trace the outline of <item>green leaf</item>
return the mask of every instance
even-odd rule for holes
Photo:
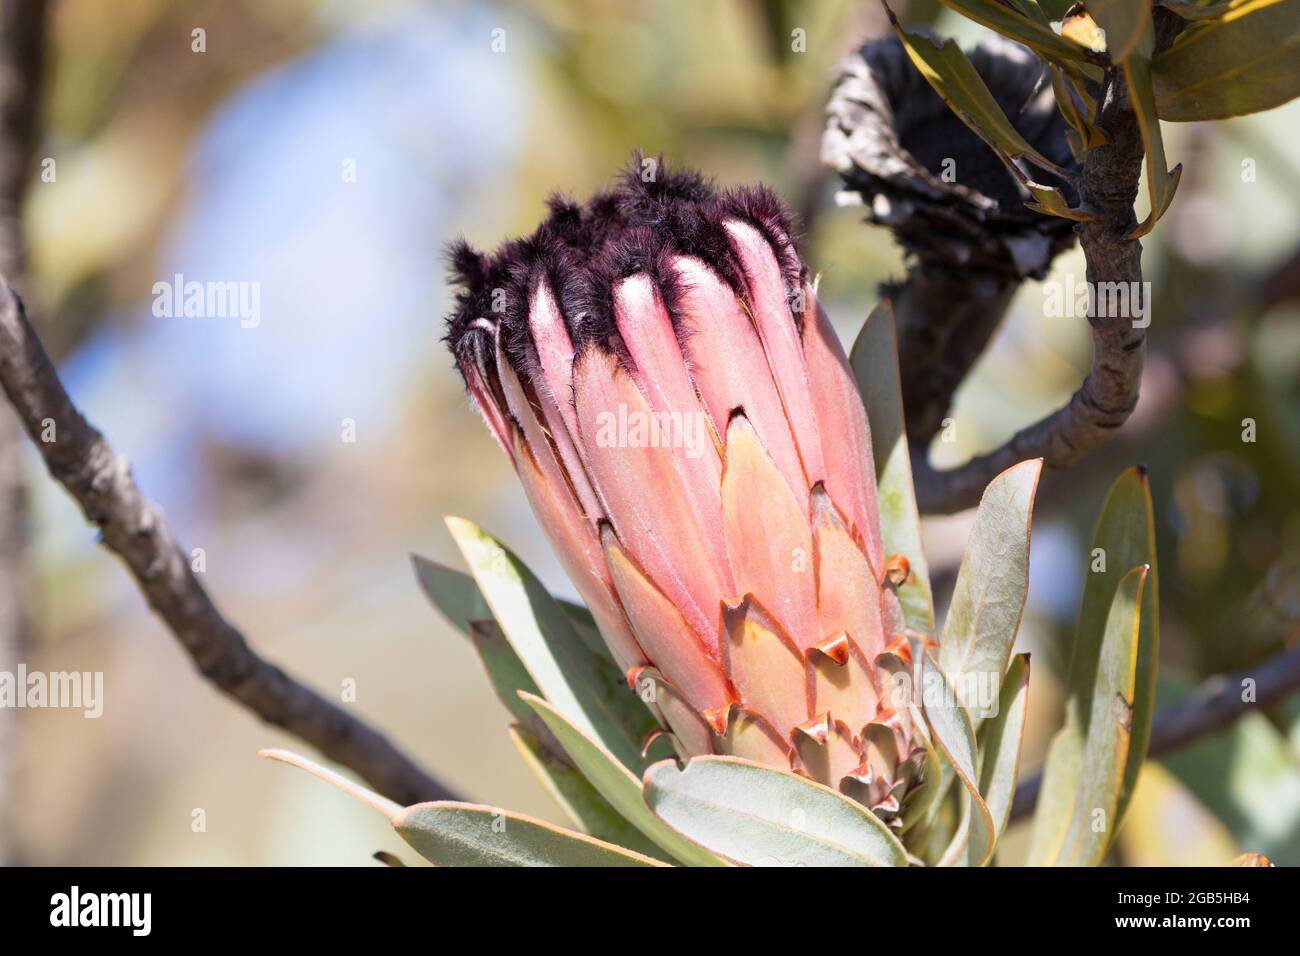
[[[939,663],[969,710],[976,726],[996,702],[1019,625],[1027,593],[1032,509],[1043,460],[1036,459],[1016,465],[997,476],[984,491],[964,554],[940,640]]]
[[[472,576],[416,554],[411,554],[412,561],[420,586],[432,603],[459,631],[468,636],[469,626],[473,621],[492,618],[491,610]],[[556,602],[563,610],[586,646],[595,654],[613,664],[613,658],[600,634],[589,610],[579,604],[557,598]]]
[[[962,822],[957,836],[968,838],[966,860],[978,866],[986,865],[994,850],[994,822],[979,790],[975,734],[970,714],[933,653],[926,651],[922,671],[922,709],[936,745],[962,784],[970,800],[969,807],[963,803]]]
[[[1151,0],[1088,0],[1087,11],[1106,34],[1107,51],[1113,62],[1124,62],[1135,52],[1144,33],[1153,29],[1151,9]]]
[[[1040,792],[1034,815],[1027,866],[1048,866],[1054,864],[1064,843],[1074,812],[1080,781],[1083,740],[1078,728],[1068,723],[1052,738],[1042,772]]]
[[[1030,669],[1028,654],[1021,654],[1012,659],[1002,686],[997,716],[988,719],[980,729],[978,737],[980,767],[979,774],[979,789],[989,809],[994,828],[994,845],[999,840],[1009,819],[1018,779],[1020,758],[1027,713]]]
[[[1084,210],[1071,208],[1059,190],[1035,182],[1014,161],[1022,157],[1064,179],[1069,178],[1068,174],[1037,151],[1023,138],[1003,112],[973,65],[955,41],[945,40],[939,45],[923,34],[906,32],[890,12],[891,22],[912,62],[951,110],[1000,157],[1008,170],[1031,194],[1037,202],[1025,204],[1030,208],[1048,214],[1079,220],[1096,218]]]
[[[943,772],[938,753],[930,739],[921,714],[913,707],[913,723],[923,731],[917,735],[926,752],[926,758],[921,783],[908,794],[903,807],[901,832],[907,833],[918,823],[929,816],[934,803],[939,796],[943,777]]]
[[[1182,17],[1189,20],[1218,19],[1233,9],[1242,5],[1250,0],[1221,0],[1217,2],[1207,4],[1200,0],[1161,0],[1161,5]]]
[[[294,765],[322,779],[385,816],[400,835],[428,861],[445,866],[662,866],[666,864],[635,852],[516,813],[487,806],[451,801],[433,802],[404,807],[311,760],[284,750],[264,750],[258,755]]]
[[[449,517],[446,521],[496,619],[527,672],[543,696],[626,767],[640,769],[643,765],[636,728],[628,726],[629,705],[642,706],[616,673],[588,650],[564,611],[518,558],[484,531],[465,519]]]
[[[696,866],[715,866],[728,864],[704,848],[686,839],[663,823],[647,806],[643,798],[640,781],[599,744],[584,733],[562,713],[546,701],[526,694],[520,697],[533,708],[560,742],[568,756],[591,784],[619,813],[665,851],[684,864]]]
[[[666,866],[663,862],[573,831],[566,830],[528,816],[487,806],[454,802],[436,802],[415,805],[402,810],[394,822],[396,831],[427,860],[441,866],[554,866],[587,867]]]
[[[1133,570],[1121,581],[1107,621],[1106,632],[1091,702],[1092,706],[1082,753],[1079,790],[1071,825],[1058,860],[1065,865],[1100,866],[1119,826],[1118,806],[1129,752],[1133,697],[1136,674],[1141,597],[1149,568],[1142,566]]]
[[[1119,796],[1123,788],[1129,750],[1138,654],[1142,593],[1149,569],[1144,565],[1133,569],[1121,580],[1110,608],[1091,690],[1085,699],[1089,714],[1083,729],[1070,722],[1053,740],[1043,787],[1057,786],[1050,809],[1058,813],[1068,804],[1071,808],[1064,826],[1058,817],[1035,829],[1029,860],[1031,865],[1100,866],[1119,826]],[[1068,803],[1062,799],[1061,785],[1045,778],[1051,773],[1061,773],[1074,782],[1074,799]],[[1039,814],[1050,808],[1040,806]]]
[[[419,585],[429,599],[450,623],[468,637],[472,622],[492,619],[491,611],[477,584],[471,576],[413,553],[411,558]]]
[[[1154,42],[1153,28],[1143,35],[1137,48],[1122,66],[1130,99],[1144,143],[1147,179],[1150,198],[1150,210],[1147,218],[1128,234],[1128,238],[1137,239],[1149,233],[1171,204],[1181,176],[1181,163],[1172,170],[1168,170],[1152,84],[1150,57]]]
[[[730,860],[750,865],[821,866],[907,866],[906,852],[887,826],[866,808],[833,789],[781,770],[732,757],[695,757],[682,770],[671,760],[656,763],[645,774],[645,801],[668,826]]]
[[[1142,596],[1129,749],[1113,827],[1118,827],[1133,792],[1149,738],[1154,703],[1159,641],[1158,579],[1153,511],[1146,470],[1138,466],[1122,472],[1109,491],[1094,528],[1078,622],[1074,633],[1068,677],[1065,724],[1050,744],[1034,825],[1029,862],[1039,866],[1054,862],[1066,838],[1081,780],[1084,739],[1090,719],[1093,697],[1108,622],[1121,579],[1137,565],[1149,567]]]
[[[869,420],[877,477],[879,512],[885,554],[902,554],[909,561],[910,575],[897,592],[907,627],[923,635],[935,634],[934,616],[927,563],[921,544],[918,507],[915,500],[909,449],[904,424],[895,325],[889,301],[879,304],[865,322],[851,350],[850,361]]]
[[[1026,203],[1027,208],[1046,215],[1051,215],[1076,221],[1094,221],[1097,217],[1082,208],[1071,207],[1059,190],[1034,183],[1021,173],[1018,176],[1036,201]]]
[[[1214,11],[1188,28],[1170,48],[1156,57],[1153,64],[1154,104],[1160,118],[1170,121],[1191,121],[1220,119],[1271,109],[1300,95],[1300,0],[1236,0],[1229,4],[1205,9]]]
[[[522,690],[537,695],[541,693],[505,637],[495,619],[471,621],[469,632],[470,640],[498,698],[516,720],[533,727],[542,726],[534,713],[518,698],[518,691]]]
[[[1085,583],[1071,657],[1067,714],[1073,714],[1078,726],[1083,726],[1091,698],[1103,640],[1114,597],[1122,578],[1135,566],[1144,565],[1150,568],[1143,591],[1130,749],[1118,813],[1121,819],[1129,800],[1146,753],[1154,708],[1159,647],[1159,581],[1157,567],[1154,516],[1146,469],[1134,466],[1120,475],[1109,492],[1092,534],[1089,571]]]
[[[329,783],[339,790],[377,811],[391,822],[395,820],[404,808],[399,804],[332,770],[316,762],[295,753],[281,749],[265,749],[258,752],[258,756],[295,766]]]
[[[974,854],[971,849],[973,801],[969,789],[963,787],[957,789],[953,794],[959,805],[958,820],[948,844],[934,864],[939,867],[969,866],[971,858]]]
[[[942,0],[945,5],[984,26],[1042,53],[1069,60],[1084,58],[1080,50],[1062,39],[1051,29],[1044,18],[1026,16],[1023,12],[1009,7],[997,0]]]
[[[500,628],[473,577],[418,556],[412,556],[418,579],[435,606],[468,636],[499,699],[515,719],[545,739],[549,733],[533,711],[518,698],[519,690],[542,697],[542,692]],[[587,662],[579,650],[572,654],[594,668],[596,687],[611,688],[609,704],[632,741],[643,741],[657,725],[654,718],[635,694],[622,692],[623,678],[603,642],[588,611],[579,605],[557,600],[586,649],[592,653],[592,660]],[[646,765],[647,761],[639,760],[637,770]]]
[[[984,81],[959,45],[951,38],[938,43],[922,33],[908,33],[895,19],[892,24],[912,62],[944,101],[975,132],[1005,157],[1015,158],[1026,157],[1043,169],[1065,176],[1064,172],[1030,145],[1016,129],[997,103]]]
[[[613,808],[570,761],[562,749],[554,750],[527,726],[516,724],[508,729],[509,734],[527,765],[536,775],[544,787],[581,831],[598,839],[656,858],[662,858],[663,852]],[[541,721],[529,708],[529,714],[535,721]]]
[[[1078,153],[1080,154],[1108,142],[1108,136],[1092,122],[1095,117],[1095,102],[1059,68],[1053,65],[1048,65],[1056,103],[1063,116],[1078,135]]]
[[[555,790],[561,779],[582,778],[571,765],[563,768],[562,749],[537,714],[519,698],[519,690],[541,697],[541,691],[501,630],[474,580],[467,575],[416,556],[414,562],[421,584],[439,609],[466,632],[498,698],[524,730],[529,739],[539,738],[538,745],[550,757],[549,761],[515,734],[516,742],[530,767],[542,778],[543,784],[572,815],[581,795],[572,795],[569,799]],[[622,714],[621,720],[635,739],[644,739],[656,725],[654,718],[634,694],[616,694],[614,700]],[[590,627],[597,642],[600,638],[587,611],[578,605],[565,606],[560,602],[575,629]],[[616,685],[621,679],[612,659],[602,655],[598,658],[597,669],[604,672],[603,683]],[[595,836],[645,852],[644,847],[636,846],[609,833],[589,829],[584,820],[575,818],[575,823]],[[637,832],[624,823],[624,832]]]

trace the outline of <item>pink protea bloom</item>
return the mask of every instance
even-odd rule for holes
[[[638,161],[616,187],[581,205],[556,197],[537,232],[484,256],[461,242],[451,252],[459,291],[446,336],[474,400],[517,471],[533,509],[631,686],[654,682],[653,708],[683,755],[732,754],[803,773],[852,795],[891,820],[921,763],[909,711],[890,692],[890,674],[907,672],[910,654],[894,589],[907,574],[906,561],[883,554],[869,424],[848,362],[793,244],[791,217],[778,199],[762,186],[720,193],[698,174],[658,171],[648,182]]]

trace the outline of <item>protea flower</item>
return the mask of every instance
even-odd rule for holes
[[[869,424],[848,362],[795,247],[791,214],[763,187],[720,192],[699,175],[638,161],[616,186],[581,205],[556,197],[538,231],[486,255],[458,243],[451,256],[459,291],[446,336],[474,401],[518,473],[533,509],[631,687],[654,688],[648,699],[681,755],[730,754],[801,773],[852,796],[893,821],[925,757],[914,739],[912,714],[891,678],[906,675],[911,654],[895,589],[909,574],[905,559],[883,554]]]

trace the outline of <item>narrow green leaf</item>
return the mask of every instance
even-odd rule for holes
[[[894,28],[912,62],[944,101],[975,132],[997,149],[1000,154],[1012,158],[1026,157],[1041,168],[1065,176],[1064,172],[1030,145],[1005,115],[974,66],[956,41],[948,39],[938,43],[922,33],[910,33],[893,19]]]
[[[1089,13],[1106,34],[1107,51],[1113,62],[1124,62],[1137,50],[1139,42],[1146,31],[1153,29],[1151,7],[1151,0],[1089,0],[1086,6]]]
[[[1181,163],[1172,170],[1168,170],[1152,83],[1150,58],[1154,45],[1154,29],[1148,25],[1148,30],[1142,36],[1136,49],[1122,65],[1131,104],[1138,122],[1145,149],[1145,158],[1150,204],[1149,215],[1128,235],[1130,239],[1139,238],[1149,233],[1171,204],[1181,176]]]
[[[1002,686],[997,715],[987,720],[981,728],[978,737],[980,766],[979,775],[979,789],[989,809],[994,828],[994,845],[1000,838],[1009,819],[1019,775],[1019,765],[1027,712],[1030,669],[1028,654],[1020,654],[1012,659]]]
[[[588,650],[564,611],[518,558],[484,531],[465,519],[448,517],[446,521],[496,619],[515,652],[544,697],[625,766],[641,770],[640,739],[627,721],[629,701],[641,706],[619,676]]]
[[[258,752],[258,756],[295,766],[329,783],[344,793],[375,810],[393,823],[403,809],[400,804],[375,792],[335,771],[305,757],[283,749],[265,749]]]
[[[1161,0],[1161,5],[1172,11],[1185,19],[1195,21],[1209,19],[1218,19],[1235,8],[1240,7],[1252,0],[1221,0],[1217,2],[1207,4],[1200,0]]]
[[[536,818],[487,806],[447,801],[419,804],[403,809],[393,824],[397,832],[427,860],[441,866],[554,866],[589,867],[664,866],[662,862],[579,833],[554,826]]]
[[[909,562],[911,575],[897,591],[907,628],[922,634],[935,634],[934,616],[927,563],[921,544],[918,507],[915,500],[909,449],[904,424],[895,326],[892,308],[887,300],[878,305],[865,322],[851,350],[850,361],[869,420],[877,477],[879,510],[884,551],[888,554],[902,554]]]
[[[1032,509],[1043,460],[1037,459],[1020,463],[998,475],[985,489],[967,544],[940,639],[939,662],[958,694],[964,699],[976,726],[996,704],[1027,595]]]
[[[1089,564],[1072,650],[1067,710],[1080,728],[1085,725],[1107,621],[1120,580],[1134,567],[1144,564],[1150,568],[1143,591],[1130,750],[1118,814],[1122,819],[1146,753],[1154,708],[1159,647],[1159,585],[1153,508],[1146,469],[1136,466],[1123,472],[1112,486],[1103,505],[1092,536]]]
[[[994,849],[994,824],[988,807],[979,791],[975,735],[969,712],[933,653],[927,650],[924,660],[921,694],[923,712],[936,744],[970,797],[969,820],[962,823],[969,831],[969,845],[966,859],[980,866],[986,864]],[[963,807],[963,818],[968,815]]]
[[[1153,65],[1154,104],[1160,118],[1169,121],[1192,121],[1221,119],[1274,108],[1300,95],[1300,0],[1238,0],[1204,9],[1206,18],[1195,22],[1169,49],[1155,58]],[[1179,6],[1175,11],[1188,15],[1186,7]]]
[[[1158,579],[1153,511],[1146,469],[1134,467],[1121,474],[1109,491],[1094,528],[1078,622],[1073,637],[1068,679],[1065,723],[1050,745],[1034,822],[1029,861],[1031,865],[1051,865],[1061,853],[1080,789],[1084,748],[1107,627],[1120,583],[1135,566],[1149,567],[1142,592],[1129,747],[1112,829],[1119,825],[1132,794],[1147,747],[1154,707],[1156,668],[1159,645]]]
[[[1082,89],[1073,83],[1060,68],[1049,64],[1049,69],[1056,103],[1063,116],[1078,134],[1079,151],[1084,152],[1108,142],[1108,138],[1102,130],[1093,123],[1095,104]]]
[[[597,742],[587,735],[557,709],[544,700],[522,693],[521,697],[533,708],[560,742],[568,756],[591,784],[619,813],[659,846],[682,863],[695,866],[728,865],[704,848],[686,839],[662,822],[646,805],[639,780]]]
[[[518,698],[518,691],[522,690],[540,696],[541,692],[511,647],[495,619],[472,621],[469,631],[470,640],[495,692],[497,697],[515,719],[529,726],[536,727],[541,723],[532,711]]]
[[[945,40],[939,45],[923,34],[906,32],[890,12],[891,22],[912,62],[951,110],[1000,157],[1008,170],[1030,192],[1035,201],[1025,205],[1042,213],[1078,220],[1096,218],[1086,210],[1071,208],[1059,190],[1034,182],[1014,160],[1022,157],[1064,179],[1070,178],[1067,173],[1032,147],[1007,118],[973,65],[955,41]]]
[[[1026,860],[1028,866],[1049,866],[1055,863],[1065,842],[1072,819],[1080,785],[1083,740],[1079,728],[1068,723],[1053,738],[1043,767],[1041,788],[1034,815],[1029,853]]]
[[[970,859],[974,854],[971,849],[973,803],[970,791],[963,786],[953,792],[959,807],[957,823],[948,844],[934,864],[938,867],[968,866]]]
[[[1121,581],[1110,610],[1092,694],[1091,709],[1081,755],[1078,792],[1070,825],[1056,862],[1064,865],[1097,866],[1102,862],[1119,826],[1118,807],[1129,749],[1137,659],[1142,592],[1149,569],[1145,565],[1134,569]]]
[[[496,621],[476,582],[468,575],[418,556],[412,558],[422,587],[438,609],[468,636],[498,698],[515,719],[544,739],[549,733],[533,711],[519,700],[518,691],[542,696],[541,691]],[[609,702],[632,741],[644,740],[656,725],[654,718],[635,694],[622,693],[622,678],[601,638],[588,611],[579,605],[557,601],[580,637],[585,635],[581,645],[592,652],[597,686],[614,689]],[[593,642],[600,652],[593,651]]]
[[[291,752],[276,749],[259,751],[260,756],[294,765],[322,779],[385,816],[401,836],[426,859],[438,865],[455,866],[662,866],[666,864],[635,852],[516,813],[486,806],[452,801],[433,802],[404,807],[315,762]]]
[[[527,726],[516,724],[509,728],[509,733],[525,762],[534,772],[543,786],[581,831],[598,839],[659,859],[664,853],[615,810],[561,751],[557,753]],[[540,723],[540,718],[528,707],[530,718]],[[518,704],[525,706],[522,701],[516,698]]]
[[[420,586],[432,603],[459,631],[468,636],[470,622],[492,618],[490,607],[472,576],[416,554],[411,554],[412,561]],[[601,636],[589,610],[579,604],[556,597],[556,602],[566,614],[585,645],[595,654],[613,664],[613,658]]]
[[[1042,186],[1027,179],[1022,172],[1019,177],[1036,201],[1026,203],[1027,208],[1046,215],[1051,215],[1076,221],[1094,221],[1098,217],[1082,208],[1071,207],[1058,189]]]
[[[675,761],[666,760],[652,766],[645,774],[645,801],[668,826],[724,857],[743,864],[787,866],[907,866],[906,852],[887,826],[867,809],[837,791],[787,772],[732,757],[697,757],[680,770]]]
[[[617,665],[609,648],[601,635],[590,610],[579,604],[557,598],[557,602],[565,613],[583,643],[591,652],[617,671]]]
[[[1068,60],[1084,58],[1081,51],[1060,38],[1042,18],[1033,18],[996,0],[943,0],[945,5],[988,28],[1038,51]]]
[[[926,757],[921,784],[908,795],[903,807],[901,832],[908,833],[918,823],[930,815],[931,809],[939,796],[943,777],[943,773],[938,753],[930,738],[924,723],[923,715],[914,707],[912,708],[914,725],[921,728],[921,732],[917,735],[926,752]]]
[[[492,619],[491,610],[473,578],[465,573],[445,566],[419,555],[412,554],[411,558],[419,585],[429,599],[450,623],[468,637],[471,622]]]

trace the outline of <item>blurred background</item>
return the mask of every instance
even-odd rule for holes
[[[886,26],[875,0],[541,1],[531,3],[65,0],[51,6],[35,174],[22,205],[28,308],[74,399],[130,463],[185,547],[205,549],[204,584],[257,650],[329,696],[355,686],[355,709],[469,798],[561,820],[505,736],[506,720],[465,641],[430,608],[413,580],[410,552],[458,565],[442,514],[465,514],[511,544],[554,590],[570,595],[507,464],[470,408],[441,343],[443,244],[461,233],[480,246],[532,230],[552,189],[582,195],[606,182],[636,147],[700,168],[727,185],[763,179],[788,198],[806,220],[805,254],[846,345],[902,261],[888,234],[834,204],[835,183],[817,162],[825,99],[836,60]],[[1143,247],[1155,305],[1142,403],[1117,440],[1071,473],[1045,479],[1034,521],[1030,603],[1019,640],[1037,665],[1024,769],[1035,770],[1060,718],[1059,678],[1087,564],[1089,530],[1111,480],[1133,462],[1149,466],[1157,512],[1162,610],[1161,702],[1170,702],[1211,674],[1239,671],[1269,656],[1300,630],[1300,161],[1293,147],[1300,102],[1269,113],[1211,125],[1165,125],[1168,154],[1186,167],[1175,205]],[[29,539],[24,660],[30,670],[105,672],[103,717],[52,709],[9,713],[1,819],[8,862],[52,864],[368,864],[378,848],[411,856],[380,817],[305,774],[256,758],[259,747],[307,748],[254,719],[207,686],[24,440]],[[1114,856],[1120,864],[1222,864],[1245,849],[1300,864],[1300,702],[1291,701],[1147,766]],[[1068,398],[1090,366],[1086,320],[1048,317],[1041,283],[1024,286],[998,338],[957,396],[958,442],[935,450],[942,465],[993,446]],[[186,280],[259,282],[261,322],[154,316],[153,283]],[[972,515],[925,522],[932,572],[950,587]],[[903,19],[973,43],[981,30],[929,2],[894,2]],[[1074,250],[1058,258],[1052,279],[1083,281],[1082,257]],[[1006,840],[1001,863],[1024,853],[1023,825]],[[1257,442],[1242,444],[1245,417],[1257,420]]]

